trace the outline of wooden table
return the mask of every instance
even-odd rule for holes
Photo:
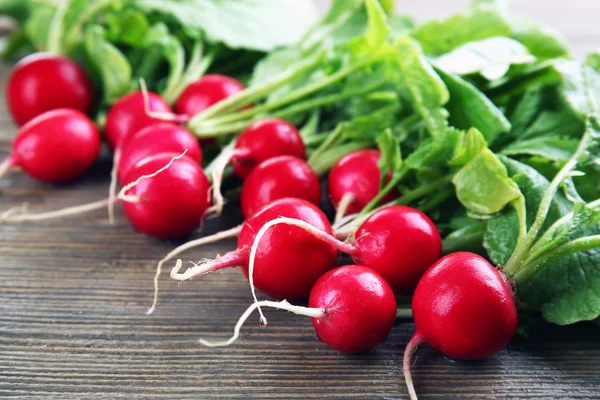
[[[102,211],[82,218],[20,225],[0,225],[0,397],[18,399],[90,399],[137,398],[208,399],[219,398],[304,399],[394,399],[407,398],[401,370],[402,351],[415,327],[410,323],[398,323],[386,344],[363,356],[343,356],[317,341],[310,320],[278,311],[267,310],[271,325],[263,330],[251,318],[238,343],[229,348],[211,349],[200,347],[197,337],[226,337],[251,300],[247,281],[238,269],[213,274],[196,281],[179,284],[163,276],[161,302],[154,316],[143,315],[152,300],[152,278],[156,261],[177,243],[158,242],[134,233],[121,214],[115,226],[109,226]],[[413,372],[420,398],[551,399],[600,399],[600,327],[584,324],[563,328],[535,322],[529,338],[517,338],[510,347],[491,359],[471,363],[455,362],[424,346],[418,350]],[[18,174],[0,181],[0,210],[28,202],[32,210],[46,210],[98,200],[106,195],[110,162],[105,156],[86,179],[63,187],[45,186]],[[571,0],[568,7],[559,1],[526,0],[516,6],[520,11],[531,14],[537,10],[547,20],[565,28],[579,55],[590,48],[589,44],[600,43],[597,18],[598,4],[588,0]],[[424,16],[428,8],[437,13],[449,12],[457,2],[405,0],[403,8]],[[0,115],[0,156],[7,155],[14,132],[3,103]],[[228,241],[187,253],[185,259],[196,260],[221,254],[235,247],[235,242]],[[211,233],[238,223],[242,219],[233,206],[221,220],[207,222],[204,233]],[[5,82],[9,67],[0,67],[0,82]],[[562,19],[561,12],[570,10],[569,21]]]

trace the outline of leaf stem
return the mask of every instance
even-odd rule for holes
[[[513,275],[513,279],[517,285],[527,281],[551,262],[574,254],[590,250],[600,246],[600,234],[576,239],[566,243],[531,261]]]
[[[584,154],[592,138],[592,130],[589,124],[589,118],[586,123],[587,127],[575,152],[550,183],[543,196],[534,221],[524,239],[521,243],[515,250],[503,269],[507,275],[512,276],[521,268],[525,257],[533,245],[545,221],[553,199],[561,183],[576,166],[580,157]]]

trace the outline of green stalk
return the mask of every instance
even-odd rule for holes
[[[216,56],[216,50],[213,48],[210,52],[205,55],[203,53],[203,45],[202,41],[197,41],[193,48],[189,63],[185,71],[178,81],[173,84],[171,88],[165,91],[163,98],[170,104],[174,103],[179,96],[188,85],[202,77],[213,62]]]
[[[418,199],[436,191],[440,191],[446,185],[450,184],[454,175],[452,173],[430,183],[421,186],[409,192],[405,193],[399,198],[382,206],[380,206],[366,214],[361,214],[353,221],[337,230],[336,234],[347,235],[351,234],[355,230],[370,216],[382,208],[397,205],[407,205]]]
[[[68,33],[65,38],[65,53],[69,53],[72,49],[75,44],[80,40],[81,34],[81,30],[84,24],[88,21],[98,13],[104,9],[110,7],[114,2],[114,0],[98,0],[88,7],[86,7],[85,11],[80,15],[77,21],[73,27]]]
[[[292,92],[280,99],[254,107],[248,110],[218,118],[214,118],[204,123],[207,125],[220,125],[247,119],[260,114],[288,105],[319,91],[341,80],[353,72],[371,63],[373,60],[366,60],[345,68],[330,76],[325,79],[313,83]],[[338,95],[341,100],[350,97],[366,93],[365,88],[354,90],[355,94],[340,94],[329,96],[333,98]],[[370,90],[373,90],[385,82],[382,80],[373,85],[369,85]],[[326,104],[332,100],[329,100]]]
[[[378,194],[375,198],[370,201],[363,209],[359,215],[365,215],[369,213],[379,205],[382,199],[386,197],[391,191],[397,187],[400,182],[408,172],[409,168],[404,164],[399,171],[395,172],[392,178]]]
[[[513,275],[513,279],[517,285],[527,281],[546,266],[552,262],[571,255],[593,249],[600,246],[600,235],[595,235],[582,238],[579,238],[566,243],[531,261]]]
[[[244,107],[259,99],[264,97],[279,88],[314,69],[321,62],[321,53],[302,63],[290,70],[282,73],[269,80],[263,84],[251,87],[216,104],[194,117],[189,123],[189,127],[192,131],[196,131],[196,129],[202,122],[221,114],[228,112],[232,112]]]
[[[578,160],[585,152],[592,138],[592,130],[589,126],[589,119],[587,123],[587,128],[575,152],[554,178],[546,190],[540,204],[534,221],[529,231],[519,247],[517,247],[504,267],[504,271],[507,275],[512,276],[521,268],[524,259],[534,243],[546,219],[550,206],[559,186],[573,169],[577,166]]]
[[[58,55],[62,55],[63,48],[62,47],[62,38],[64,26],[64,17],[66,13],[67,9],[67,2],[61,2],[58,7],[52,19],[49,29],[48,36],[47,51],[52,54]]]
[[[351,143],[342,144],[322,153],[318,159],[315,159],[309,164],[319,177],[324,176],[340,158],[354,151],[369,147],[369,142],[349,142]]]
[[[523,194],[516,199],[511,202],[511,205],[515,210],[518,216],[519,230],[516,248],[523,246],[527,235],[526,212],[526,206],[525,199]]]
[[[332,133],[328,135],[324,142],[316,149],[307,161],[309,165],[314,164],[316,160],[318,160],[320,155],[331,147],[333,147],[338,140],[341,139],[343,134],[347,128],[348,124],[346,123],[339,123]]]

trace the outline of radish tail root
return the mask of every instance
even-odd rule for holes
[[[105,208],[109,203],[108,199],[104,199],[99,201],[87,204],[44,213],[30,214],[25,213],[27,207],[24,205],[20,207],[16,207],[8,210],[0,215],[0,223],[5,222],[15,222],[36,221],[53,219],[81,214]]]
[[[141,77],[140,82],[140,87],[144,100],[144,111],[149,117],[167,122],[173,122],[177,124],[182,124],[186,123],[190,120],[190,116],[184,114],[180,114],[182,115],[166,112],[158,112],[150,110],[150,103],[148,91],[147,86],[145,80]]]
[[[317,238],[333,246],[341,251],[352,255],[356,249],[354,246],[340,241],[335,238],[331,235],[313,226],[302,220],[284,217],[280,217],[266,223],[258,232],[251,247],[249,259],[249,269],[248,276],[252,294],[255,303],[258,303],[254,282],[253,274],[256,255],[260,241],[267,231],[275,225],[284,224],[296,226],[307,231],[312,234]],[[260,324],[266,326],[268,322],[261,309],[258,305],[258,309],[260,316]]]
[[[113,160],[113,164],[111,172],[111,179],[109,189],[108,215],[109,221],[111,225],[115,223],[114,214],[114,201],[116,198],[117,193],[118,175],[118,169],[121,157],[121,150],[117,149],[114,154]]]
[[[418,346],[424,342],[423,338],[417,333],[415,333],[408,343],[404,353],[403,362],[403,372],[408,390],[409,394],[411,400],[418,400],[414,387],[410,370],[412,357]]]
[[[216,234],[190,241],[176,248],[166,255],[163,259],[159,261],[154,278],[154,297],[152,305],[147,312],[146,315],[151,315],[155,310],[157,305],[159,290],[158,286],[160,277],[164,263],[183,252],[196,247],[215,242],[228,238],[232,238],[239,235],[244,224],[242,224],[228,230],[217,233]]]
[[[210,173],[212,180],[212,192],[213,206],[209,209],[211,213],[216,216],[221,215],[225,201],[221,191],[221,187],[226,166],[234,155],[235,151],[233,148],[225,148],[215,160],[211,167]]]
[[[260,302],[254,303],[242,314],[235,327],[233,336],[229,339],[224,341],[208,341],[200,338],[199,341],[202,345],[209,347],[216,347],[229,346],[239,338],[240,330],[245,322],[254,311],[256,309],[262,306],[285,310],[294,313],[294,314],[308,316],[312,318],[324,318],[326,315],[326,310],[322,309],[297,306],[291,304],[285,300],[278,302],[265,300]]]
[[[221,269],[240,266],[244,263],[247,257],[247,249],[239,249],[212,260],[204,260],[187,269],[184,273],[179,273],[182,267],[182,262],[178,259],[176,266],[171,270],[170,277],[175,280],[182,281],[189,280]]]
[[[0,162],[0,178],[2,178],[9,173],[12,168],[14,167],[14,162],[11,156],[5,159],[1,164]]]
[[[356,197],[351,193],[346,193],[339,202],[336,212],[334,220],[334,225],[336,225],[340,223],[344,217],[348,209],[348,208],[354,199]]]
[[[139,184],[143,180],[152,178],[170,168],[173,163],[177,160],[181,159],[187,152],[187,148],[183,153],[179,155],[172,158],[166,165],[155,172],[148,175],[144,175],[140,177],[135,181],[130,183],[122,188],[120,192],[118,193],[117,198],[122,201],[131,203],[135,203],[139,202],[139,198],[137,196],[133,196],[127,195],[127,192]]]

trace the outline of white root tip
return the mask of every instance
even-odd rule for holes
[[[216,233],[216,234],[190,241],[176,248],[166,255],[163,259],[159,261],[154,278],[154,294],[153,303],[145,315],[150,315],[155,311],[158,302],[159,288],[159,280],[164,263],[176,256],[187,250],[207,244],[216,242],[223,239],[230,238],[238,236],[242,229],[243,225],[242,224],[228,230]],[[178,272],[181,267],[180,259],[171,272],[171,277]],[[178,264],[180,268],[176,269]]]
[[[127,195],[127,192],[139,184],[143,180],[152,178],[165,171],[170,168],[173,163],[178,160],[185,156],[187,149],[179,155],[174,157],[163,167],[153,173],[148,175],[144,175],[140,177],[135,181],[130,183],[122,188],[117,197],[119,200],[131,203],[135,203],[139,202],[139,198],[136,196],[131,196]]]
[[[114,212],[114,202],[116,198],[117,193],[118,177],[118,170],[120,162],[121,156],[121,150],[119,149],[115,151],[113,159],[113,164],[111,172],[111,179],[109,189],[109,197],[108,212],[109,224],[113,225],[115,223]]]
[[[151,118],[167,122],[172,122],[180,124],[189,121],[190,117],[186,115],[178,115],[173,113],[167,112],[159,112],[151,110],[149,94],[146,83],[144,78],[140,78],[140,89],[142,93],[144,101],[144,110],[147,116],[151,117]]]
[[[326,315],[326,311],[322,309],[295,306],[284,300],[280,302],[277,302],[265,300],[265,301],[256,302],[249,306],[247,310],[242,315],[235,326],[233,335],[228,340],[220,341],[211,341],[203,339],[199,339],[199,343],[208,347],[219,347],[228,346],[235,342],[239,337],[240,331],[242,326],[252,313],[256,309],[262,306],[285,310],[294,313],[294,314],[307,316],[313,318],[324,318]]]
[[[410,369],[411,365],[411,361],[412,357],[418,346],[424,342],[424,341],[418,333],[415,333],[408,343],[405,350],[403,358],[403,372],[405,380],[409,394],[411,400],[419,400],[415,390]]]
[[[66,208],[54,211],[34,214],[30,214],[26,213],[27,209],[27,202],[21,206],[12,208],[0,214],[0,223],[5,222],[17,222],[38,221],[54,219],[82,214],[100,209],[105,208],[109,202],[107,199],[83,205]]]
[[[212,180],[212,191],[213,205],[210,209],[211,213],[217,216],[221,215],[225,202],[225,200],[222,194],[221,189],[225,169],[233,156],[235,151],[232,146],[224,149],[214,162],[210,171]]]

